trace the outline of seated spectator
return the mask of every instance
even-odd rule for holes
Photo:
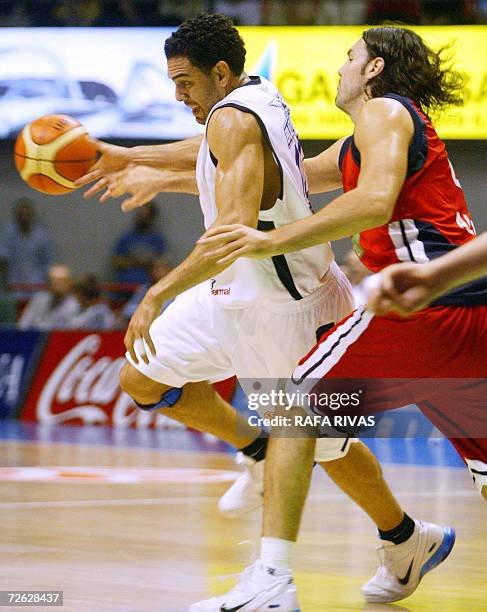
[[[5,274],[7,283],[38,283],[47,281],[47,272],[52,260],[52,240],[47,231],[37,223],[35,210],[33,202],[27,198],[22,198],[13,203],[13,220],[6,224],[0,242],[0,271]]]
[[[120,282],[146,284],[151,281],[150,269],[154,261],[162,255],[166,248],[166,243],[161,233],[154,226],[158,211],[153,202],[135,210],[134,224],[133,228],[123,233],[119,238],[114,247],[111,263],[115,273],[115,281]]]
[[[95,275],[88,274],[75,281],[73,292],[80,306],[80,312],[70,320],[67,326],[71,329],[79,329],[100,330],[113,329],[115,322],[115,318],[113,313],[107,304],[101,297],[101,293],[98,281]]]
[[[79,313],[80,309],[79,303],[72,293],[73,283],[70,267],[62,264],[55,264],[49,269],[48,278],[49,287],[47,291],[40,291],[35,293],[26,306],[17,324],[20,329],[33,329],[48,330],[65,328],[70,320]]]
[[[150,274],[151,274],[151,282],[141,286],[133,295],[131,299],[124,306],[120,314],[120,323],[124,326],[126,325],[134,313],[137,307],[143,298],[150,286],[156,283],[169,273],[168,272],[172,269],[163,259],[159,259],[152,263]]]

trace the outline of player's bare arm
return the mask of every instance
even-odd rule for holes
[[[210,149],[217,160],[215,189],[218,214],[213,227],[237,223],[255,228],[264,191],[264,144],[261,131],[254,116],[231,108],[223,108],[215,112],[210,121],[207,134],[207,138]],[[137,357],[134,350],[134,342],[140,338],[144,339],[152,353],[155,354],[155,348],[149,333],[150,324],[159,313],[163,303],[197,284],[214,276],[230,265],[217,262],[218,257],[211,253],[208,246],[197,244],[192,252],[183,262],[160,281],[149,289],[130,321],[125,338],[125,344],[133,359],[137,362]]]
[[[342,187],[341,176],[339,165],[339,156],[341,148],[345,138],[342,138],[333,144],[324,151],[316,156],[304,159],[304,167],[308,183],[309,193],[314,194],[322,193],[332,191]]]
[[[201,241],[205,244],[213,244],[220,254],[222,264],[243,257],[266,258],[277,254],[301,250],[325,242],[351,236],[356,233],[385,224],[389,221],[407,172],[408,150],[414,131],[411,117],[401,104],[394,100],[379,98],[367,102],[361,111],[357,121],[354,138],[361,155],[361,170],[356,188],[335,198],[330,204],[314,215],[265,233],[240,226],[209,229]]]
[[[127,193],[132,195],[121,204],[123,212],[127,212],[150,201],[159,193],[183,193],[198,194],[195,176],[195,166],[198,148],[201,142],[201,136],[165,145],[156,145],[140,146],[129,148],[96,141],[101,156],[91,171],[75,183],[80,186],[97,181],[83,196],[87,199],[104,190],[100,198],[102,203],[113,197],[120,197]],[[332,191],[341,187],[341,176],[338,164],[339,152],[344,139],[341,139],[317,156],[303,160],[310,192],[312,194]]]
[[[406,314],[420,310],[438,297],[457,287],[477,279],[487,274],[487,232],[481,236],[459,247],[453,251],[426,264],[403,263],[390,266],[377,275],[378,279],[378,286],[371,291],[368,302],[369,308],[378,314],[384,314],[392,310],[402,314]]]
[[[127,167],[122,170],[108,174],[105,181],[106,192],[99,198],[102,203],[113,197],[120,197],[126,194],[131,194],[121,204],[122,211],[127,212],[141,206],[154,199],[158,193],[185,193],[198,195],[198,189],[194,170],[186,171],[175,171],[171,169],[164,169],[130,163]]]
[[[74,183],[80,187],[96,181],[94,185],[84,193],[84,197],[89,198],[106,188],[109,183],[108,178],[112,173],[126,169],[129,164],[143,165],[166,170],[184,172],[195,171],[197,155],[203,136],[199,135],[195,137],[163,145],[146,145],[131,147],[124,147],[99,141],[95,141],[100,156],[89,172]]]

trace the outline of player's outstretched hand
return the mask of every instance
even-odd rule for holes
[[[367,307],[377,314],[381,315],[394,311],[405,316],[406,315],[422,309],[442,291],[440,288],[434,287],[430,279],[427,265],[422,265],[411,263],[403,263],[390,266],[376,275],[376,281],[369,292]]]
[[[211,258],[216,259],[218,264],[227,265],[241,257],[248,257],[257,259],[270,257],[274,254],[272,251],[272,245],[271,232],[263,232],[245,225],[237,224],[223,225],[209,228],[198,241],[200,245],[205,246],[208,250],[208,254]]]
[[[149,360],[146,350],[146,346],[155,357],[156,350],[149,332],[150,326],[154,319],[159,315],[161,308],[158,302],[151,297],[150,294],[146,294],[131,318],[124,338],[124,344],[131,357],[135,363],[139,363],[139,356],[147,364]]]
[[[121,170],[126,167],[131,160],[130,153],[130,148],[111,144],[98,140],[92,138],[91,141],[95,144],[100,155],[96,163],[92,166],[87,174],[75,181],[75,186],[80,187],[87,185],[96,181],[94,185],[84,193],[84,198],[89,198],[105,188],[107,184],[106,176],[110,173]]]
[[[130,163],[123,169],[119,171],[110,173],[106,176],[105,193],[100,197],[100,201],[104,202],[113,197],[120,197],[127,193],[132,195],[121,203],[121,207],[124,212],[127,212],[143,205],[152,200],[159,192],[158,183],[161,179],[162,170],[142,165],[137,165]]]

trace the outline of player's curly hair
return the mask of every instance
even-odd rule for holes
[[[179,27],[165,42],[165,54],[167,59],[177,56],[187,57],[193,65],[208,73],[218,61],[225,61],[236,76],[240,75],[244,68],[246,51],[243,41],[231,20],[221,14],[207,14],[203,13],[182,23]]]
[[[418,34],[406,28],[388,26],[386,27],[375,27],[364,31],[362,37],[366,45],[370,60],[381,56],[386,63],[382,72],[367,83],[372,98],[376,98],[388,93],[395,93],[410,98],[421,106],[425,112],[434,113],[450,106],[462,105],[463,99],[464,77],[451,67],[451,45],[444,46],[436,52],[429,48]]]

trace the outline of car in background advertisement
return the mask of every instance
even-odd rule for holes
[[[14,137],[27,122],[47,113],[67,113],[82,121],[92,135],[101,138],[177,139],[197,135],[203,130],[195,121],[190,109],[175,100],[173,83],[167,76],[164,42],[174,29],[168,28],[81,28],[3,28],[0,40],[0,137]],[[244,27],[238,28],[246,44],[246,72],[265,77],[276,84],[290,108],[292,120],[301,139],[338,139],[353,132],[353,126],[349,117],[335,106],[338,71],[346,56],[347,51],[362,34],[363,26],[313,26],[309,27]],[[487,26],[477,26],[418,26],[414,28],[434,49],[454,43],[455,67],[466,76],[465,106],[451,109],[438,120],[437,127],[440,137],[458,139],[487,139]]]
[[[25,124],[42,115],[53,113],[68,114],[80,120],[92,135],[98,137],[177,139],[195,135],[200,131],[190,110],[174,98],[174,85],[167,75],[163,47],[165,40],[172,30],[167,28],[136,29],[126,28],[103,29],[77,28],[9,28],[3,30],[0,48],[0,138],[14,138]]]

